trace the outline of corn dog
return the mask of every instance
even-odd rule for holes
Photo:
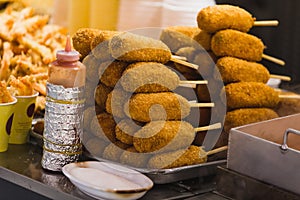
[[[140,93],[133,95],[127,103],[126,103],[124,111],[128,117],[140,122],[149,122],[153,120],[180,120],[186,117],[190,112],[190,106],[188,101],[183,97],[177,94],[170,92],[163,92],[159,93]]]
[[[184,121],[152,121],[144,126],[144,127],[134,134],[133,143],[134,146],[137,151],[142,153],[158,151],[163,152],[174,150],[187,148],[192,142],[194,140],[195,134],[194,128],[188,123]]]
[[[128,67],[124,72],[120,80],[120,82],[124,90],[131,92],[143,93],[158,92],[164,92],[174,90],[179,84],[179,78],[177,74],[160,63],[150,62],[140,62],[129,65]]]
[[[146,168],[147,166],[148,161],[150,157],[150,155],[148,154],[143,153],[143,154],[138,152],[133,146],[131,147],[130,147],[123,152],[120,157],[120,163],[135,167],[142,168]]]
[[[219,70],[223,80],[225,84],[244,81],[245,82],[258,82],[267,83],[270,77],[270,74],[267,68],[262,65],[262,64],[254,62],[251,62],[236,58],[232,57],[223,57],[219,59],[218,60],[216,64]]]
[[[90,129],[93,134],[103,140],[108,142],[112,141],[112,142],[116,141],[115,130],[116,123],[114,120],[113,116],[107,113],[101,113],[93,118],[90,125],[91,126]]]
[[[244,32],[248,32],[253,25],[255,20],[255,19],[250,13],[243,9],[239,7],[230,5],[215,5],[213,6],[209,6],[205,8],[204,8],[198,13],[197,18],[198,27],[201,29],[206,31],[210,33],[214,33],[220,30],[227,29],[233,29],[238,30]]]
[[[133,144],[133,139],[134,133],[138,131],[141,127],[142,129],[142,124],[137,122],[135,122],[130,119],[122,119],[117,125],[115,129],[116,137],[117,139],[126,144],[131,145]]]
[[[279,117],[277,113],[273,110],[268,108],[242,108],[244,109],[239,109],[228,112],[227,113],[225,118],[224,129],[225,132],[229,133],[230,129],[236,127],[248,124],[257,122],[271,119]]]
[[[279,102],[279,95],[274,89],[267,85],[263,83],[257,82],[239,82],[237,83],[232,83],[225,86],[226,95],[227,101],[227,108],[230,110],[240,108],[266,107],[271,108],[276,106]]]
[[[91,45],[90,45],[92,41],[95,37],[97,35],[100,33],[100,30],[96,29],[88,28],[79,28],[72,37],[73,45],[75,50],[76,49],[81,55],[81,59],[84,59],[91,51]]]
[[[100,78],[100,81],[107,86],[112,88],[115,87],[115,86],[121,77],[123,72],[126,68],[128,65],[129,64],[121,61],[114,60],[116,61],[109,61],[101,63],[98,70],[98,74]]]
[[[120,89],[113,89],[108,95],[106,102],[106,111],[111,114],[115,117],[123,118],[127,116],[125,114],[124,111],[124,106],[127,101],[129,101],[130,97],[130,93]]]
[[[101,83],[100,83],[95,90],[94,94],[94,98],[96,103],[97,104],[100,111],[104,111],[106,108],[106,102],[109,94],[112,90],[112,88],[108,87],[105,85]]]
[[[114,58],[122,61],[129,62],[138,62],[136,61],[145,62],[155,62],[164,63],[168,62],[171,58],[171,52],[169,48],[162,42],[158,40],[147,37],[134,34],[128,32],[124,32],[113,37],[112,38],[109,43],[109,48],[110,52]]]
[[[244,59],[250,61],[259,61],[262,59],[263,53],[265,47],[263,43],[260,39],[255,36],[249,34],[234,30],[229,29],[227,30],[223,30],[216,33],[212,38],[211,44],[211,48],[214,54],[218,56],[229,56]]]
[[[119,141],[114,141],[116,142],[111,143],[104,149],[102,157],[105,159],[115,161],[119,161],[122,154],[128,147],[129,149],[129,145],[123,143]]]
[[[199,146],[192,145],[187,149],[182,149],[170,152],[159,154],[157,154],[150,158],[148,162],[148,168],[155,169],[159,169],[163,168],[167,169],[179,167],[189,165],[193,165],[207,162],[207,156],[205,156],[205,151]]]

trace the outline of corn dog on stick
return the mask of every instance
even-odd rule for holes
[[[124,72],[120,80],[121,86],[122,84],[123,89],[129,92],[144,93],[149,93],[162,92],[171,91],[175,89],[179,86],[186,84],[195,84],[189,86],[193,87],[197,84],[207,84],[207,81],[202,80],[192,81],[181,81],[176,73],[168,68],[164,65],[160,63],[154,62],[138,62],[130,65],[127,68]]]
[[[244,9],[237,6],[229,5],[215,5],[213,6],[209,6],[203,9],[198,13],[197,18],[198,27],[201,29],[206,31],[210,33],[214,33],[220,30],[229,29],[233,29],[238,30],[243,32],[247,32],[254,26],[278,26],[278,20],[262,21],[264,22],[254,21],[256,20],[249,12]]]
[[[257,82],[240,82],[236,83],[232,83],[225,86],[226,95],[227,101],[227,108],[230,110],[240,108],[266,107],[269,108],[275,107],[279,102],[279,98],[278,94],[274,89],[267,85],[263,83]]]
[[[109,49],[112,56],[116,59],[121,60],[127,62],[152,62],[167,63],[168,61],[179,62],[184,65],[189,66],[187,67],[197,68],[196,64],[189,63],[185,61],[177,59],[176,57],[172,57],[172,54],[168,46],[161,41],[148,37],[138,35],[127,32],[125,32],[115,36],[110,40],[109,45]]]
[[[164,168],[165,169],[175,168],[184,166],[191,165],[199,164],[207,162],[207,156],[221,152],[226,150],[229,148],[226,146],[220,147],[207,152],[203,150],[200,146],[191,145],[188,149],[181,149],[176,151],[159,154],[152,156],[148,162],[148,166],[149,168],[158,169]]]
[[[152,121],[147,124],[141,129],[134,134],[133,143],[134,146],[138,152],[146,153],[151,152],[164,152],[189,147],[193,140],[194,140],[195,134],[193,126],[187,122],[183,121]]]
[[[190,114],[191,107],[212,107],[215,105],[211,103],[199,103],[195,104],[187,102],[187,99],[178,94],[170,92],[161,92],[159,93],[138,93],[133,95],[130,99],[125,105],[124,111],[128,117],[140,122],[149,122],[155,120],[179,120],[183,119]]]
[[[231,111],[227,112],[226,115],[224,125],[224,131],[228,133],[229,133],[230,129],[236,127],[252,123],[258,122],[275,118],[279,117],[277,113],[273,110],[268,108],[241,108],[243,109],[238,109]]]
[[[250,61],[259,61],[263,58],[281,65],[284,65],[285,63],[279,59],[276,58],[272,59],[273,57],[269,56],[265,56],[263,53],[265,47],[263,43],[260,39],[255,36],[235,30],[229,29],[227,30],[222,30],[218,32],[212,37],[211,46],[212,51],[218,56],[228,56],[235,57],[243,59]]]
[[[292,80],[287,76],[275,75],[270,74],[267,68],[262,65],[262,64],[232,57],[226,57],[219,58],[216,64],[219,70],[223,80],[225,84],[236,82],[258,82],[267,83],[270,78],[275,78],[287,81],[288,81]]]

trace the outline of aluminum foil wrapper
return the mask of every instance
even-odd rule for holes
[[[45,127],[43,136],[44,140],[43,155],[41,163],[43,168],[53,171],[60,171],[63,166],[69,163],[77,161],[82,151],[81,137],[83,133],[83,121],[84,99],[84,88],[64,88],[63,86],[47,83],[47,91],[45,115]]]

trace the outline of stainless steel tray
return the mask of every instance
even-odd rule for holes
[[[300,173],[298,173],[300,166],[300,153],[299,149],[300,139],[300,122],[300,114],[279,118],[267,121],[249,125],[232,129],[229,136],[229,145],[227,161],[227,167],[232,170],[251,177],[287,190],[300,195]]]
[[[144,174],[150,178],[154,183],[158,184],[162,184],[171,183],[173,182],[185,180],[198,177],[202,177],[216,174],[217,168],[217,167],[222,165],[226,165],[226,159],[221,160],[208,162],[201,164],[185,166],[176,168],[168,169],[152,169],[138,168],[130,166],[125,166],[138,171]],[[120,163],[115,162],[104,159],[103,158],[95,157],[91,155],[87,155],[87,156],[100,161],[110,162],[120,164]]]

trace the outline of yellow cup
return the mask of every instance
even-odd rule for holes
[[[14,98],[14,101],[9,103],[0,103],[0,144],[0,152],[4,152],[7,151],[8,148],[9,136],[11,133],[11,129],[14,118],[14,113],[17,100],[18,99]]]
[[[27,142],[29,134],[30,129],[31,129],[34,112],[35,107],[36,99],[39,93],[35,91],[35,94],[30,96],[16,96],[17,100],[17,102],[15,108],[14,120],[13,120],[11,132],[9,139],[9,143],[12,144],[23,144]]]

